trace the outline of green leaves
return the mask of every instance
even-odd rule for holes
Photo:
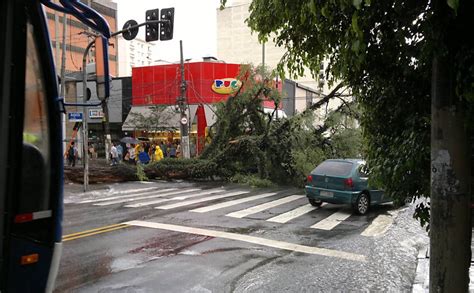
[[[359,16],[357,11],[353,13],[352,18],[351,24],[352,30],[356,33],[357,37],[361,38],[363,37],[363,33],[359,26],[358,22]]]
[[[358,10],[360,10],[362,2],[362,0],[353,0],[353,6]]]
[[[448,6],[452,8],[455,11],[456,15],[458,10],[459,4],[459,0],[447,0],[447,2]]]

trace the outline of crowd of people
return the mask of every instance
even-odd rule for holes
[[[111,165],[116,165],[121,162],[133,164],[146,164],[159,161],[164,158],[180,158],[182,155],[180,140],[175,140],[173,141],[159,141],[158,143],[142,142],[135,144],[113,143],[109,155],[111,161]],[[73,141],[69,146],[65,157],[67,158],[69,166],[75,166],[78,155],[78,151]],[[93,144],[89,144],[88,152],[91,159],[95,159],[98,157],[96,149]]]
[[[138,163],[145,164],[152,162],[156,162],[166,157],[173,158],[179,158],[182,154],[180,141],[168,142],[167,143],[161,141],[157,143],[143,142],[136,144],[113,144],[110,155],[112,160],[112,165],[116,165],[121,161],[128,163],[134,164]]]

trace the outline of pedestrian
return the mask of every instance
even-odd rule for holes
[[[144,151],[144,149],[139,153],[138,158],[138,162],[142,164],[148,164],[150,160],[150,157],[147,152]]]
[[[167,157],[167,149],[166,145],[162,142],[164,141],[160,141],[159,147],[161,148],[163,155],[163,157]]]
[[[176,158],[176,152],[177,150],[175,144],[171,144],[169,152],[170,158]]]
[[[123,148],[121,144],[118,144],[117,148],[118,158],[118,162],[120,162],[123,158]]]
[[[148,153],[151,159],[152,158],[154,157],[155,148],[155,144],[153,143],[152,143],[148,151]],[[151,160],[153,161],[153,159]]]
[[[155,148],[154,157],[154,161],[158,162],[159,161],[163,159],[164,157],[164,155],[160,147],[161,146],[156,146]]]
[[[95,150],[92,143],[89,143],[88,154],[89,152],[89,158],[93,159],[95,155],[94,156]]]
[[[147,153],[149,153],[150,147],[149,143],[147,142],[145,143],[144,144],[144,151]]]
[[[77,158],[77,154],[78,152],[74,142],[71,142],[71,144],[68,150],[67,154],[69,166],[75,167],[76,160]]]
[[[136,163],[138,161],[138,157],[140,153],[142,148],[139,142],[138,144],[136,144],[134,148],[134,152],[135,156],[134,157]]]
[[[135,164],[136,159],[135,146],[132,144],[128,150],[129,156],[129,162]]]
[[[178,141],[176,148],[176,156],[177,158],[181,158],[182,156],[181,145]]]
[[[114,166],[118,164],[118,155],[117,146],[116,148],[115,143],[113,143],[111,149],[110,153],[111,155],[111,162],[112,160],[111,166]]]

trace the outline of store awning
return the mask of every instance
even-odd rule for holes
[[[163,131],[168,130],[175,130],[179,129],[180,117],[180,112],[177,113],[174,106],[133,106],[128,115],[125,121],[122,126],[122,131],[145,130],[159,130]]]
[[[122,131],[145,130],[166,131],[179,130],[181,117],[180,113],[176,111],[176,106],[163,106],[133,106],[122,126]],[[204,104],[205,114],[208,127],[212,125],[216,122],[216,117],[214,113],[215,109],[212,105]],[[186,113],[190,119],[187,120],[196,123],[195,118],[198,105],[189,105],[189,109]]]

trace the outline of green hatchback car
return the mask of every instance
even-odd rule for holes
[[[368,187],[368,174],[365,173],[365,161],[358,159],[330,159],[323,162],[315,168],[307,178],[305,189],[307,197],[311,205],[316,206],[320,206],[324,202],[336,204],[351,204],[354,209],[357,213],[362,215],[367,213],[371,205],[375,205],[392,201],[392,199],[385,197],[382,190],[375,189]]]

